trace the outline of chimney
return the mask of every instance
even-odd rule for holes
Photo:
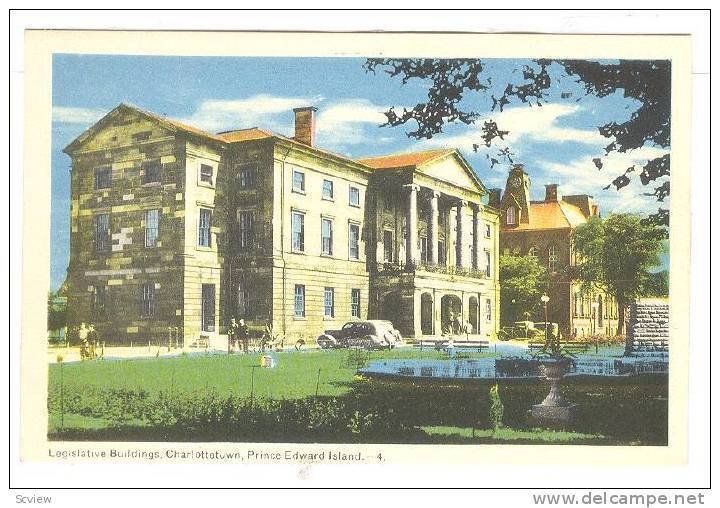
[[[315,130],[315,113],[318,108],[311,106],[307,107],[302,107],[293,109],[295,116],[295,132],[294,139],[299,142],[309,146],[314,146]]]
[[[489,190],[488,205],[499,209],[501,202],[501,189],[495,188]]]
[[[558,184],[548,184],[544,186],[546,187],[545,200],[547,202],[558,202]]]

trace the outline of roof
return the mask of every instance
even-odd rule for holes
[[[125,110],[129,110],[151,119],[157,122],[164,127],[174,132],[181,131],[199,137],[212,140],[220,143],[224,143],[223,139],[216,135],[183,123],[177,120],[171,119],[148,111],[127,103],[121,103],[70,143],[63,149],[67,153],[71,153],[77,146],[81,145],[102,128],[121,111]]]
[[[221,137],[217,135],[208,132],[181,122],[177,120],[162,116],[156,114],[139,108],[138,107],[126,104],[121,104],[121,106],[125,106],[155,119],[164,124],[168,124],[177,129],[197,136],[204,137],[218,141],[223,141]]]
[[[235,142],[252,141],[261,139],[265,139],[273,137],[279,137],[279,136],[268,131],[254,127],[253,128],[243,129],[223,132],[216,135],[226,142],[230,143]]]
[[[575,228],[587,221],[587,219],[579,207],[563,201],[543,201],[539,202],[530,202],[529,207],[529,223],[521,223],[516,226],[504,228],[503,232],[551,229],[568,229]]]
[[[411,167],[422,165],[438,158],[454,153],[456,149],[437,149],[433,150],[394,154],[358,159],[359,162],[377,170],[382,169],[395,169]]]

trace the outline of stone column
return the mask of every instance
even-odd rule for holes
[[[438,204],[439,192],[435,191],[431,191],[430,202],[430,215],[428,225],[428,264],[433,265],[439,262],[438,256],[439,230],[439,213]]]
[[[466,204],[463,200],[458,200],[456,207],[457,212],[456,221],[456,268],[464,268],[463,251],[464,242],[463,225],[463,216],[464,208]]]
[[[417,255],[417,231],[418,227],[417,218],[417,193],[419,186],[415,184],[409,184],[404,186],[408,190],[406,216],[406,267],[413,267],[416,265]]]
[[[480,258],[479,254],[480,240],[480,236],[481,234],[479,224],[479,206],[476,204],[471,204],[473,212],[473,243],[472,264],[472,268],[477,270],[479,267],[479,262]]]

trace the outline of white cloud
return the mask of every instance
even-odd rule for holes
[[[317,126],[318,144],[332,148],[337,148],[347,145],[353,145],[368,142],[378,142],[380,133],[378,127],[387,120],[383,113],[389,107],[377,105],[365,99],[352,99],[328,105],[318,112]],[[393,140],[385,138],[385,142]]]
[[[586,156],[564,163],[536,161],[535,166],[542,170],[544,183],[558,183],[562,195],[585,194],[593,195],[597,201],[601,203],[601,211],[606,214],[613,212],[625,212],[648,213],[656,211],[658,207],[668,205],[657,202],[652,196],[643,196],[644,193],[652,192],[654,188],[662,183],[664,179],[643,186],[637,175],[642,171],[641,166],[651,159],[664,155],[668,150],[651,147],[643,147],[624,153],[614,152],[601,158],[603,165],[602,170],[598,170],[593,163],[593,156]],[[602,189],[631,166],[635,166],[635,171],[629,174],[630,184],[618,191],[613,185],[607,190]]]
[[[482,125],[487,120],[494,120],[500,130],[510,131],[504,140],[496,143],[508,145],[517,155],[521,154],[523,142],[531,141],[540,142],[552,142],[556,143],[569,142],[580,143],[600,148],[609,144],[610,140],[600,135],[597,129],[582,129],[557,126],[557,120],[562,117],[582,113],[582,108],[577,105],[555,104],[547,104],[543,106],[519,106],[508,108],[496,114],[487,114],[465,129],[462,133],[455,135],[440,134],[422,143],[438,146],[456,147],[463,149],[467,149],[473,145],[482,143]]]
[[[264,94],[259,94],[243,99],[224,100],[210,99],[201,101],[198,107],[192,115],[180,120],[191,125],[212,132],[234,129],[257,127],[266,128],[279,131],[283,134],[289,134],[288,129],[292,127],[292,108],[314,105],[323,100],[319,97],[314,98],[302,97],[283,97]]]
[[[108,112],[97,109],[73,107],[54,106],[52,109],[52,118],[54,122],[74,124],[92,124],[104,116]]]
[[[349,99],[337,102],[323,104],[323,97],[289,97],[261,94],[242,99],[226,100],[209,99],[202,101],[191,115],[179,120],[210,132],[253,127],[265,128],[291,137],[294,133],[292,108],[314,105],[318,107],[317,126],[318,145],[330,149],[341,149],[346,147],[371,141],[377,142],[377,134],[370,131],[384,122],[386,117],[381,113],[388,107],[374,104],[366,99]]]

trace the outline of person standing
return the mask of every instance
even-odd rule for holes
[[[249,353],[249,326],[245,323],[244,319],[240,319],[238,328],[238,332],[239,338],[242,343],[243,352],[246,354]]]
[[[232,354],[233,350],[237,347],[238,334],[238,330],[239,326],[235,318],[231,318],[230,324],[228,328],[228,354]]]

